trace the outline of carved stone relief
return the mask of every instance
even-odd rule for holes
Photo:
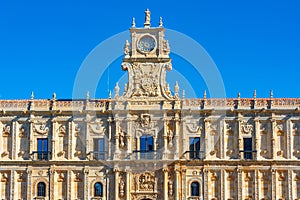
[[[248,122],[244,121],[242,121],[241,124],[241,129],[243,134],[252,134],[253,130],[253,125]]]
[[[44,121],[38,121],[34,123],[33,126],[33,131],[38,134],[44,135],[48,134],[49,130],[49,128],[46,122]]]

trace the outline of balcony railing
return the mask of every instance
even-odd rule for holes
[[[187,151],[183,154],[182,158],[193,160],[203,160],[205,157],[205,152],[203,151]]]
[[[106,151],[92,151],[88,153],[89,159],[90,160],[98,160],[96,161],[101,160],[107,160],[108,158],[108,152]]]
[[[258,151],[254,150],[242,150],[238,151],[240,152],[240,158],[242,159],[249,160],[253,160],[256,156],[256,152]]]
[[[133,152],[130,157],[133,160],[158,160],[162,159],[162,155],[161,152],[155,151],[140,150],[137,150],[133,151]]]
[[[51,159],[51,152],[49,151],[34,151],[29,155],[31,155],[31,159],[37,161],[47,161]]]

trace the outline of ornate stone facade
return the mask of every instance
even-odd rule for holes
[[[180,98],[178,82],[174,88],[174,93],[170,92],[170,87],[166,81],[166,71],[172,69],[169,44],[165,38],[161,18],[159,28],[150,28],[150,11],[146,10],[145,28],[136,28],[134,19],[133,26],[130,30],[131,40],[125,42],[122,69],[128,71],[129,80],[122,95],[117,83],[114,98],[92,100],[87,96],[87,100],[57,100],[55,94],[51,100],[35,100],[33,94],[30,100],[0,100],[0,107],[0,199],[57,199],[146,200],[164,199],[173,200],[206,200],[237,199],[241,200],[286,199],[300,199],[300,98],[266,98],[206,99],[208,98],[190,99]]]

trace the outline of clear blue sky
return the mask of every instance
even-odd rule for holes
[[[300,97],[299,81],[300,71],[300,1],[296,0],[283,1],[275,0],[254,0],[250,1],[230,0],[187,0],[183,1],[159,0],[102,1],[96,0],[83,1],[75,0],[2,0],[0,4],[0,65],[1,69],[0,88],[0,99],[25,99],[30,97],[31,90],[35,92],[36,98],[51,98],[52,93],[56,92],[58,98],[71,98],[74,80],[77,72],[86,56],[102,41],[113,35],[128,29],[131,25],[131,18],[135,16],[137,25],[142,25],[144,21],[144,11],[147,7],[151,10],[153,23],[157,23],[160,15],[164,18],[164,26],[190,36],[203,46],[215,62],[222,76],[228,97],[236,97],[239,91],[243,97],[252,97],[253,90],[256,89],[258,97],[268,97],[270,88],[274,90],[274,97]],[[114,62],[111,66],[114,76],[120,76],[124,73],[121,69],[121,59]],[[184,63],[174,58],[173,66],[179,71],[184,69]],[[96,97],[103,98],[107,97],[106,93],[99,90]],[[205,85],[198,84],[199,90],[205,89]],[[112,82],[119,77],[113,77]]]

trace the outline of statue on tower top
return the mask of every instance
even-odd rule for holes
[[[149,28],[150,26],[150,19],[151,21],[150,17],[151,13],[149,9],[147,8],[145,12],[145,21],[144,26],[145,28]]]

